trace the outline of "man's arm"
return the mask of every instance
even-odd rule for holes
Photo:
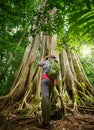
[[[38,64],[38,66],[43,67],[45,65],[45,61],[40,61]]]

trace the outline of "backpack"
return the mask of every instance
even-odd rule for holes
[[[54,59],[50,59],[49,62],[49,71],[47,73],[48,76],[53,79],[57,79],[59,75],[60,69],[59,63],[55,60]]]

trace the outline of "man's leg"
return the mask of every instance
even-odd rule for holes
[[[43,79],[41,82],[42,96],[42,101],[41,105],[42,111],[42,115],[44,124],[48,124],[50,120],[50,117],[51,105],[49,97],[49,84],[50,80],[48,79]]]

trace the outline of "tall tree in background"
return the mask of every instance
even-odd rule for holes
[[[84,24],[88,26],[88,23],[85,24],[85,22],[80,24],[80,18],[76,16],[75,20],[77,24],[78,25],[76,29],[74,27],[75,22],[70,22],[72,18],[76,13],[80,16],[82,10],[80,12],[77,5],[77,7],[73,6],[75,5],[72,0],[70,4],[69,1],[63,2],[59,0],[54,3],[53,0],[51,1],[48,0],[46,4],[46,1],[41,1],[40,5],[39,5],[36,13],[31,22],[31,28],[32,35],[29,36],[30,42],[30,43],[26,48],[22,61],[14,82],[9,93],[7,95],[0,97],[0,101],[1,105],[0,106],[1,110],[6,110],[7,108],[7,112],[11,111],[12,112],[17,110],[24,111],[26,115],[32,115],[32,117],[35,113],[37,109],[38,111],[40,107],[41,97],[40,86],[41,70],[41,69],[37,67],[37,65],[38,61],[43,59],[46,55],[53,54],[55,54],[58,58],[60,63],[61,69],[60,78],[58,81],[58,88],[55,88],[53,95],[56,98],[51,98],[56,100],[52,102],[54,103],[55,101],[55,105],[61,108],[64,107],[61,105],[64,105],[65,110],[67,109],[67,105],[65,104],[72,102],[74,110],[78,111],[77,110],[80,105],[83,106],[93,105],[94,103],[94,89],[92,85],[90,83],[84,71],[80,61],[76,53],[70,50],[71,46],[71,35],[74,35],[74,33],[82,34],[87,32],[87,28],[81,25]],[[91,9],[92,9],[91,5],[93,6],[92,2],[90,2],[88,9],[85,2],[86,5],[81,5],[82,4],[84,3],[80,2],[76,3],[79,4],[82,9],[86,7],[86,9],[82,15],[82,20],[84,18],[86,22],[87,17],[89,17],[88,22],[92,20],[92,17],[87,16],[89,13],[93,15]],[[63,34],[65,38],[67,36],[66,40],[63,41],[63,36],[61,36],[61,40],[58,42],[58,37]],[[57,53],[56,48],[59,49],[59,46],[61,50],[60,53]],[[81,29],[82,27],[84,31],[80,33],[79,30]],[[90,35],[92,38],[92,34],[93,28]],[[74,12],[74,11],[79,11],[75,13]],[[90,10],[89,12],[86,10]],[[77,29],[78,31],[77,33],[76,33]],[[11,110],[9,109],[12,108]]]

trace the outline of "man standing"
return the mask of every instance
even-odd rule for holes
[[[43,121],[41,127],[43,127],[43,128],[48,126],[49,125],[50,117],[51,106],[50,97],[54,87],[54,85],[56,81],[57,80],[50,78],[52,77],[49,77],[47,73],[49,72],[50,68],[50,63],[49,63],[51,59],[57,60],[56,59],[56,57],[52,55],[48,56],[46,56],[43,61],[40,61],[38,65],[41,67],[43,67],[42,75],[41,80],[41,84],[42,98],[41,109],[42,107],[42,115]]]

